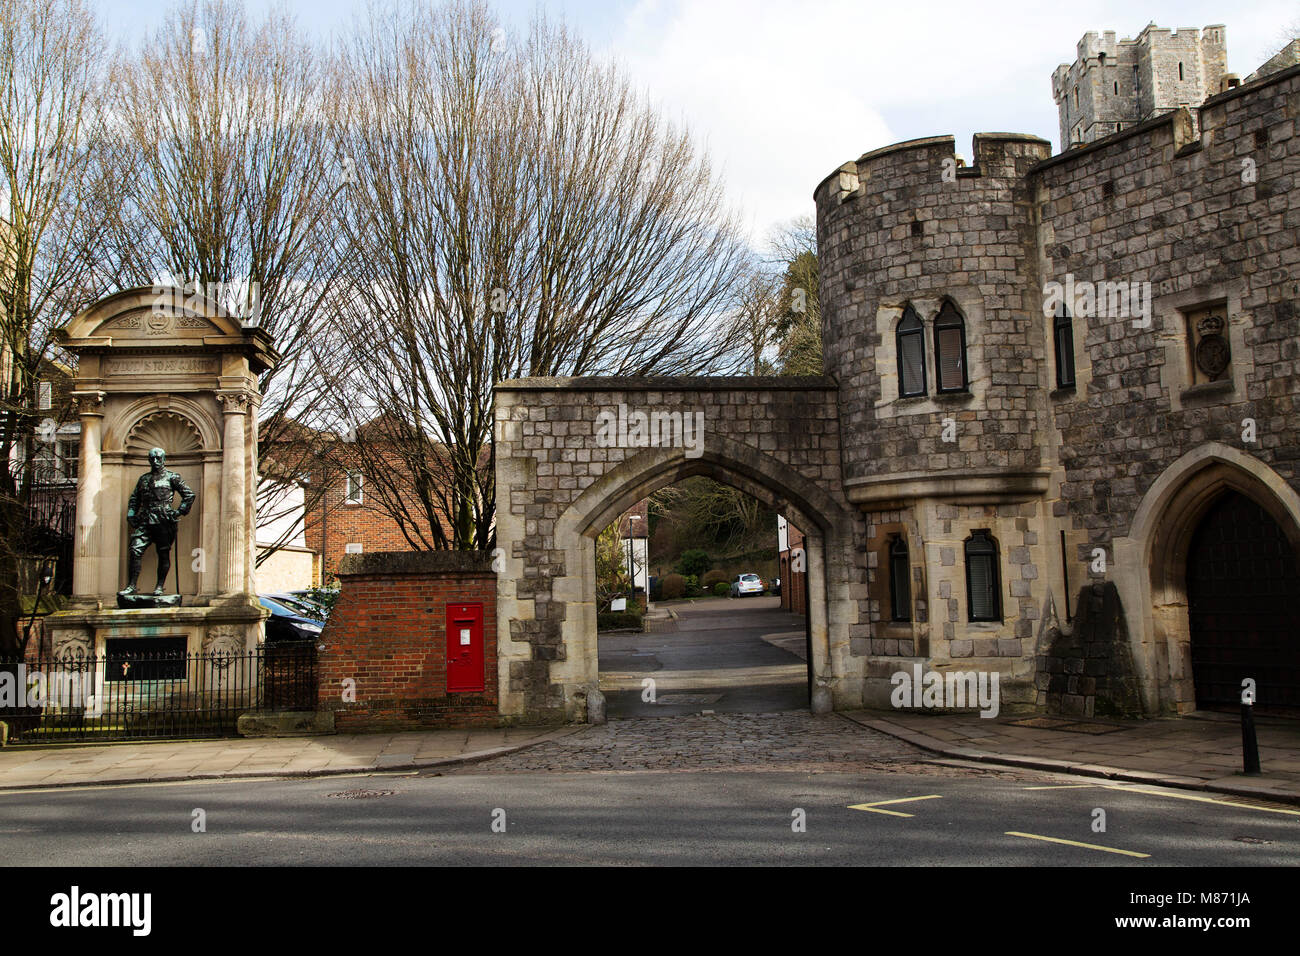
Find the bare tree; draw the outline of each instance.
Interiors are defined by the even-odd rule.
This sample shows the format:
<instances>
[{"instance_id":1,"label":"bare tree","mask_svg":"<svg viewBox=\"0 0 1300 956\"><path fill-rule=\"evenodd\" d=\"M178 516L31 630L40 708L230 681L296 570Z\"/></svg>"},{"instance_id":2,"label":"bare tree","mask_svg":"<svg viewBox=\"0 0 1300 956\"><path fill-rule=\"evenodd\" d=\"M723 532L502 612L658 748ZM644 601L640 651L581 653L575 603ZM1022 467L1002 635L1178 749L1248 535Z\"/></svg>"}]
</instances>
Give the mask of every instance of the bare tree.
<instances>
[{"instance_id":1,"label":"bare tree","mask_svg":"<svg viewBox=\"0 0 1300 956\"><path fill-rule=\"evenodd\" d=\"M770 348L775 342L780 315L782 280L780 276L756 264L749 273L737 293L737 321L741 327L752 364L748 371L754 375L772 375L776 370L769 355Z\"/></svg>"},{"instance_id":2,"label":"bare tree","mask_svg":"<svg viewBox=\"0 0 1300 956\"><path fill-rule=\"evenodd\" d=\"M283 512L282 494L313 469L324 446L319 427L325 423L318 366L342 361L347 345L328 331L325 314L342 251L331 228L332 208L347 186L346 170L328 161L331 140L324 117L330 92L327 61L283 11L251 24L238 1L205 0L175 9L152 37L118 58L118 94L114 107L119 179L125 196L111 220L115 269L131 284L169 284L208 294L233 314L270 332L283 359L278 367L260 376L263 403L258 425L259 453L266 480L259 488L259 515ZM285 524L285 540L302 527Z\"/></svg>"},{"instance_id":3,"label":"bare tree","mask_svg":"<svg viewBox=\"0 0 1300 956\"><path fill-rule=\"evenodd\" d=\"M696 476L655 491L653 498L655 511L678 530L679 541L727 553L773 545L775 538L775 514L747 493L709 478Z\"/></svg>"},{"instance_id":4,"label":"bare tree","mask_svg":"<svg viewBox=\"0 0 1300 956\"><path fill-rule=\"evenodd\" d=\"M0 6L0 656L19 650L16 627L20 605L18 564L41 531L32 492L36 444L54 436L37 421L52 414L37 410L36 381L43 363L55 353L53 331L108 289L92 212L103 203L104 173L101 165L106 78L103 66L103 39L93 13L79 0L8 0Z\"/></svg>"},{"instance_id":5,"label":"bare tree","mask_svg":"<svg viewBox=\"0 0 1300 956\"><path fill-rule=\"evenodd\" d=\"M523 38L508 36L482 4L374 8L341 51L341 85L334 117L339 149L358 179L341 211L339 233L349 249L336 311L338 329L356 350L349 363L330 377L337 408L364 421L384 412L383 423L354 443L371 482L395 461L404 467L403 487L389 489L386 504L414 547L488 548L493 539L492 387L496 381L524 376L672 374L735 370L747 362L740 328L731 318L733 295L744 270L745 250L707 158L697 150L688 132L663 121L616 67L599 62L566 28L538 19Z\"/></svg>"}]
</instances>

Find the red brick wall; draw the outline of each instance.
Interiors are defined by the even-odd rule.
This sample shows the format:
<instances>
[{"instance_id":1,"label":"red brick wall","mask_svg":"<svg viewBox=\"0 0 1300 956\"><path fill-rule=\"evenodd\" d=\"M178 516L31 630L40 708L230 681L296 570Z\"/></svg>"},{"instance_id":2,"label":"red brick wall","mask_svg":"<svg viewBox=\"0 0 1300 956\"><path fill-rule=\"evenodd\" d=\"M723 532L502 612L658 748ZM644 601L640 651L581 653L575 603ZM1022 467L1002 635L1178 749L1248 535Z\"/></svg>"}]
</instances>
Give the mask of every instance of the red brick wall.
<instances>
[{"instance_id":1,"label":"red brick wall","mask_svg":"<svg viewBox=\"0 0 1300 956\"><path fill-rule=\"evenodd\" d=\"M787 525L788 550L779 553L779 561L781 584L781 607L797 614L806 614L806 571L795 572L791 570L792 551L797 548L805 548L805 539L803 533L792 525ZM807 558L805 549L803 565L806 569Z\"/></svg>"},{"instance_id":2,"label":"red brick wall","mask_svg":"<svg viewBox=\"0 0 1300 956\"><path fill-rule=\"evenodd\" d=\"M329 482L325 491L305 517L304 538L306 546L321 555L323 566L323 583L335 576L349 543L361 543L364 553L409 551L413 550L396 521L379 507L377 495L368 494L364 484L361 504L346 503L346 478L344 472L332 471L327 476L321 475Z\"/></svg>"},{"instance_id":3,"label":"red brick wall","mask_svg":"<svg viewBox=\"0 0 1300 956\"><path fill-rule=\"evenodd\" d=\"M490 570L490 556L472 552L410 552L349 555L338 568L342 589L321 640L319 697L322 710L334 711L335 726L340 732L494 725L498 723L496 623L496 575ZM484 691L480 693L448 693L446 682L446 605L450 603L479 603L483 604ZM343 679L355 679L355 702L343 702Z\"/></svg>"}]
</instances>

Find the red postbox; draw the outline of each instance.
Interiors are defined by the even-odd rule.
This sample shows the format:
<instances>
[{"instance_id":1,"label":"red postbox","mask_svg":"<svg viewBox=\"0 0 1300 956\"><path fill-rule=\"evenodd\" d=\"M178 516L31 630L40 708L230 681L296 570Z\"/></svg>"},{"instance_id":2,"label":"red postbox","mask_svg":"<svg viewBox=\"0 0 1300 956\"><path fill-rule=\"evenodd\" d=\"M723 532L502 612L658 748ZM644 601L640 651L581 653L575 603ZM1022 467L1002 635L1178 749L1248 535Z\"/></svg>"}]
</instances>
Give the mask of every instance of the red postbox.
<instances>
[{"instance_id":1,"label":"red postbox","mask_svg":"<svg viewBox=\"0 0 1300 956\"><path fill-rule=\"evenodd\" d=\"M485 690L484 664L483 605L479 603L467 604L448 604L446 610L447 655L446 677L448 692L481 692Z\"/></svg>"}]
</instances>

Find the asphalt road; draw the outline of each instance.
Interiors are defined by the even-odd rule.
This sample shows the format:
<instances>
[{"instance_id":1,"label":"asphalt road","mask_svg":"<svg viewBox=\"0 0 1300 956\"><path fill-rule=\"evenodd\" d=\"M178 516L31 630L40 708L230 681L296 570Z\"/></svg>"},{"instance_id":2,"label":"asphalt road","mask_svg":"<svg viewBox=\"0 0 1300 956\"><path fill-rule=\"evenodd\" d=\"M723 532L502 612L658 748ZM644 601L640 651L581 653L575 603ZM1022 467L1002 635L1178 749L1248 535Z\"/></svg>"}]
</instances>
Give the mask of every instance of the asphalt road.
<instances>
[{"instance_id":1,"label":"asphalt road","mask_svg":"<svg viewBox=\"0 0 1300 956\"><path fill-rule=\"evenodd\" d=\"M752 597L737 599L719 599L673 605L679 617L676 631L664 633L609 634L599 637L598 649L601 683L610 717L676 716L708 709L721 713L759 713L807 709L806 663L789 651L763 640L763 634L802 631L804 620L780 609L778 597ZM654 700L647 700L643 683L647 677L655 682Z\"/></svg>"},{"instance_id":2,"label":"asphalt road","mask_svg":"<svg viewBox=\"0 0 1300 956\"><path fill-rule=\"evenodd\" d=\"M1300 865L1300 807L1273 812L1252 801L1040 775L974 776L935 766L922 773L598 773L422 776L377 774L311 779L0 792L0 863L7 865L399 865L598 864L627 866L669 864L959 866L1044 865L1093 866ZM1093 832L1096 808L1105 811L1106 832ZM202 810L206 832L192 832L197 810ZM801 809L807 832L791 827ZM866 810L849 807L898 800ZM504 832L493 832L493 821L504 819Z\"/></svg>"}]
</instances>

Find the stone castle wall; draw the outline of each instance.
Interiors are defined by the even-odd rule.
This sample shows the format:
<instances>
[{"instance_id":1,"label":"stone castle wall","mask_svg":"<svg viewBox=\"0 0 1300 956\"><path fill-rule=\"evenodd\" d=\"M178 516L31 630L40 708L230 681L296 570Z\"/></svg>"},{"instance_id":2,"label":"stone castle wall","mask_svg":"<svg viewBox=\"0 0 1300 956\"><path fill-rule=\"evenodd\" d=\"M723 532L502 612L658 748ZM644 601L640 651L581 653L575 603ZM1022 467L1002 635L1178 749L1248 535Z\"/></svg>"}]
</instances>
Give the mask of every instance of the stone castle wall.
<instances>
[{"instance_id":1,"label":"stone castle wall","mask_svg":"<svg viewBox=\"0 0 1300 956\"><path fill-rule=\"evenodd\" d=\"M887 147L842 167L816 189L827 371L839 380L847 496L868 521L870 656L866 702L878 703L886 676L919 656L937 668L976 667L1002 670L1006 703L1063 706L1092 713L1092 695L1041 669L1052 647L1069 647L1080 602L1108 580L1117 587L1130 653L1110 653L1099 645L1097 614L1089 616L1087 692L1121 686L1123 701L1101 701L1102 709L1130 710L1137 683L1146 712L1194 707L1178 545L1161 523L1181 479L1212 462L1228 463L1222 475L1203 470L1203 498L1221 483L1262 490L1279 520L1298 502L1300 437L1290 419L1298 387L1300 262L1295 122L1300 108L1300 68L1211 98L1196 118L1185 110L1163 115L1089 146L1049 159L1045 141L1002 134L975 137L975 166L950 176L954 142L945 136ZM1123 307L1071 297L1075 381L1058 388L1052 316L1043 315L1046 288L1067 283L1119 283L1138 294ZM998 544L1002 614L998 622L970 622L962 542L984 528ZM968 394L935 394L933 320L945 296L957 305L967 320ZM900 399L894 330L909 301L926 325L927 396ZM910 544L911 620L889 619L888 542L901 534ZM1231 362L1215 376L1197 364L1200 322L1212 313L1222 318ZM1123 674L1104 671L1121 660Z\"/></svg>"},{"instance_id":2,"label":"stone castle wall","mask_svg":"<svg viewBox=\"0 0 1300 956\"><path fill-rule=\"evenodd\" d=\"M1090 548L1127 533L1141 498L1154 479L1184 453L1209 441L1221 442L1262 460L1292 484L1300 482L1300 450L1293 411L1300 386L1300 330L1296 278L1300 268L1300 192L1295 176L1300 164L1300 69L1261 88L1241 88L1211 99L1201 112L1201 136L1193 136L1187 121L1175 113L1094 146L1056 157L1034 172L1046 280L1079 279L1151 284L1152 326L1139 328L1130 317L1098 315L1076 319L1077 365L1088 372L1074 392L1054 396L1052 413L1060 435L1061 498L1070 521L1087 530ZM1195 384L1185 319L1202 307L1222 303L1227 320L1232 364L1222 381ZM1257 442L1242 442L1244 419L1257 422Z\"/></svg>"}]
</instances>

